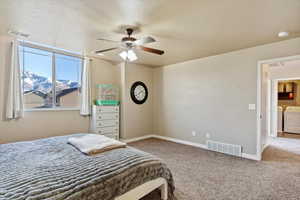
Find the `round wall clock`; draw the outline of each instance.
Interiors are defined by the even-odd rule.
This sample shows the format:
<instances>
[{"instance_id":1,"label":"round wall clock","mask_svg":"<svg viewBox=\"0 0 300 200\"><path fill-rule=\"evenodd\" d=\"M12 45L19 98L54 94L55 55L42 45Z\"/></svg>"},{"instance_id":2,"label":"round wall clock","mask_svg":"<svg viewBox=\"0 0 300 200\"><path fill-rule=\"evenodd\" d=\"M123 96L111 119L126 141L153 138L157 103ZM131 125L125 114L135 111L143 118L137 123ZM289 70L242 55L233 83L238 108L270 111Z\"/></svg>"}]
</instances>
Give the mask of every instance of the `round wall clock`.
<instances>
[{"instance_id":1,"label":"round wall clock","mask_svg":"<svg viewBox=\"0 0 300 200\"><path fill-rule=\"evenodd\" d=\"M131 92L130 90L131 98L136 104L142 104L147 100L148 94L148 90L146 86L143 82L139 81L138 81L134 83L133 84L131 87Z\"/></svg>"}]
</instances>

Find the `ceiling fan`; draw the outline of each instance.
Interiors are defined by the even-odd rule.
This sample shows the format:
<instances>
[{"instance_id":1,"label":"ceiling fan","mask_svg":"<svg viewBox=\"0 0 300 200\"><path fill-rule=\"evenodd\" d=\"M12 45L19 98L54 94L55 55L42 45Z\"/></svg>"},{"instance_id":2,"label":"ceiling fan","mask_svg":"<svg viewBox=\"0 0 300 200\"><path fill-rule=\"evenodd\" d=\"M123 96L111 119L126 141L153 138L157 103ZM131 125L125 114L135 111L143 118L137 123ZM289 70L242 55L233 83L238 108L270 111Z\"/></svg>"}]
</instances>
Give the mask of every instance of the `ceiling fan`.
<instances>
[{"instance_id":1,"label":"ceiling fan","mask_svg":"<svg viewBox=\"0 0 300 200\"><path fill-rule=\"evenodd\" d=\"M137 54L133 51L136 49L142 50L147 52L152 53L159 55L165 54L164 53L164 51L147 47L143 46L144 45L150 43L152 43L156 41L155 39L149 36L139 39L132 37L134 30L133 28L127 28L126 31L127 36L123 37L121 41L117 41L106 39L101 38L97 40L99 40L111 42L118 43L118 47L115 47L102 50L95 51L96 54L100 54L100 55L105 52L117 49L123 49L123 51L118 55L124 60L133 61L137 59Z\"/></svg>"}]
</instances>

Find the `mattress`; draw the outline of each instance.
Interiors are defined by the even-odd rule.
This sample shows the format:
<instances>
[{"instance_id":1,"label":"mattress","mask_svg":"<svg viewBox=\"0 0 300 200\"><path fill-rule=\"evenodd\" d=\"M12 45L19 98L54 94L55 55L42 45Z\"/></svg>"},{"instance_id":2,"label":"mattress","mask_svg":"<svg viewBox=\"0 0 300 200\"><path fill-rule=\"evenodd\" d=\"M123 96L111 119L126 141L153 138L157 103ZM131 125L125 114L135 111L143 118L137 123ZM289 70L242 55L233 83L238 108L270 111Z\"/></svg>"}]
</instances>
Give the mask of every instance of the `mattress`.
<instances>
[{"instance_id":1,"label":"mattress","mask_svg":"<svg viewBox=\"0 0 300 200\"><path fill-rule=\"evenodd\" d=\"M68 138L75 135L71 135L37 140L33 141L4 144L0 144L0 200L39 200L43 199L60 200L111 200L118 196L123 194L140 185L154 179L162 177L168 182L168 199L173 199L174 184L171 172L163 162L158 158L149 154L130 147L116 149L93 156L88 156L82 153L67 143Z\"/></svg>"}]
</instances>

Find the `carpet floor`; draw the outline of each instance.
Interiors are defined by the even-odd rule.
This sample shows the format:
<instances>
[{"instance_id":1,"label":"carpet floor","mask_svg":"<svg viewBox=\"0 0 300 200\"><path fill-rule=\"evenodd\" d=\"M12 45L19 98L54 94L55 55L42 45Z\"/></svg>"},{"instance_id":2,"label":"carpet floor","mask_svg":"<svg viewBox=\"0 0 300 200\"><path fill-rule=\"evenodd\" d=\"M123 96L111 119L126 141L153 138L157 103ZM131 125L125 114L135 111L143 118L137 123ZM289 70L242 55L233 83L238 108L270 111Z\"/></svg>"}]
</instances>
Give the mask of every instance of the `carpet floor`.
<instances>
[{"instance_id":1,"label":"carpet floor","mask_svg":"<svg viewBox=\"0 0 300 200\"><path fill-rule=\"evenodd\" d=\"M190 146L175 143L156 139L147 139L138 142L130 143L129 145L141 150L148 152L161 158L168 166L171 170L173 174L175 182L175 195L177 200L211 200L224 199L228 200L232 199L237 200L295 200L300 199L300 156L298 152L288 151L274 143L267 148L263 155L263 161L260 162L226 155L219 153L213 152ZM159 193L155 191L141 200L159 200ZM300 146L300 139L298 145Z\"/></svg>"}]
</instances>

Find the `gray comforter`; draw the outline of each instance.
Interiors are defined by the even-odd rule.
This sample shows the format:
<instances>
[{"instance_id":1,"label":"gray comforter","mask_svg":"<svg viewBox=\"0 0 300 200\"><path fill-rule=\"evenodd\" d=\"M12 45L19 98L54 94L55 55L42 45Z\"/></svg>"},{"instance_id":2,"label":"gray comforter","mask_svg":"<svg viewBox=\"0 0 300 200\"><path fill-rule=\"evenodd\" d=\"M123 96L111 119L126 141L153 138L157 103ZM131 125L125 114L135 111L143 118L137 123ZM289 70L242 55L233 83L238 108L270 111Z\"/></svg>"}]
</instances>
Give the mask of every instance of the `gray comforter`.
<instances>
[{"instance_id":1,"label":"gray comforter","mask_svg":"<svg viewBox=\"0 0 300 200\"><path fill-rule=\"evenodd\" d=\"M172 176L168 168L157 158L147 153L129 147L113 150L93 156L89 156L85 155L67 143L68 136L62 136L32 141L4 144L0 145L0 200L20 200L24 199L29 200L49 199L54 200L110 200L132 189L141 184L159 177L163 177L168 181L169 187L169 199L173 199L173 194L174 188Z\"/></svg>"}]
</instances>

